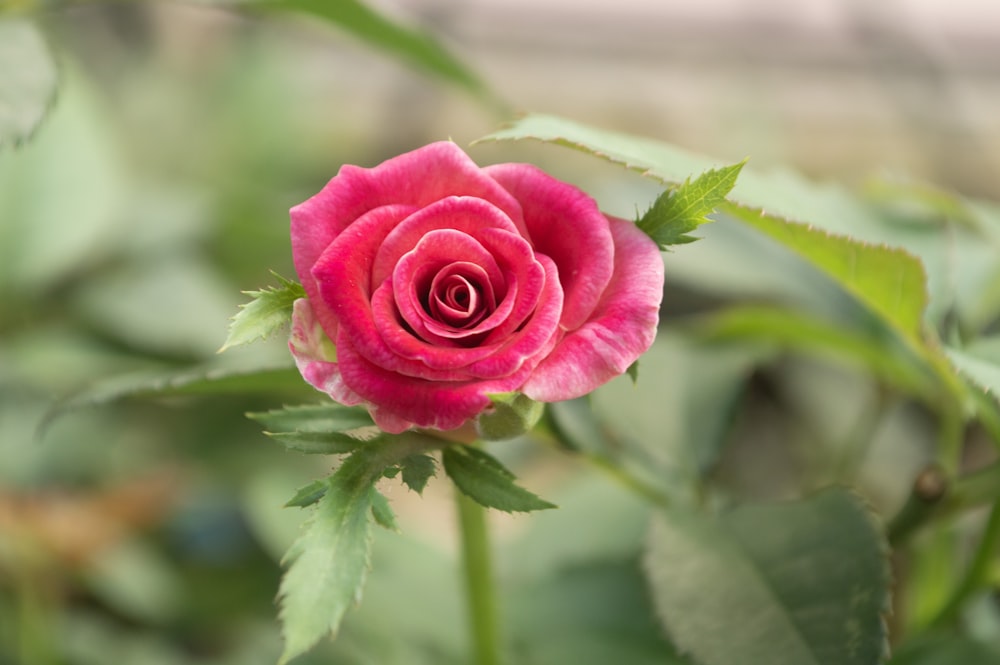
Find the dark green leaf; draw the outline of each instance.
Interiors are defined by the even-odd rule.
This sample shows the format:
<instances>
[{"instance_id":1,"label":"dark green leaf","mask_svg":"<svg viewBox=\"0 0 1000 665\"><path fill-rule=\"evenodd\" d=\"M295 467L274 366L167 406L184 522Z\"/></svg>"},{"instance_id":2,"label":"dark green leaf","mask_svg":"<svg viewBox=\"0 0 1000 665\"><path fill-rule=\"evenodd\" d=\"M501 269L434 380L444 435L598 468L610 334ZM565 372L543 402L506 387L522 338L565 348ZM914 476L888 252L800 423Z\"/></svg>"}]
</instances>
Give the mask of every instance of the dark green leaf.
<instances>
[{"instance_id":1,"label":"dark green leaf","mask_svg":"<svg viewBox=\"0 0 1000 665\"><path fill-rule=\"evenodd\" d=\"M728 309L710 317L698 326L699 337L711 342L745 342L751 340L815 354L858 362L890 384L932 400L938 396L935 376L925 362L891 337L872 330L852 329L841 323L831 323L804 312L776 307L756 306L742 306Z\"/></svg>"},{"instance_id":2,"label":"dark green leaf","mask_svg":"<svg viewBox=\"0 0 1000 665\"><path fill-rule=\"evenodd\" d=\"M431 36L421 31L401 25L388 19L358 0L339 0L332 2L325 0L264 0L251 5L269 9L294 10L314 15L332 23L385 52L390 53L428 72L489 100L491 95L478 77L445 49Z\"/></svg>"},{"instance_id":3,"label":"dark green leaf","mask_svg":"<svg viewBox=\"0 0 1000 665\"><path fill-rule=\"evenodd\" d=\"M43 119L54 100L58 81L58 72L49 49L37 27L29 20L12 18L0 18L0 149L9 144L17 144L29 137Z\"/></svg>"},{"instance_id":4,"label":"dark green leaf","mask_svg":"<svg viewBox=\"0 0 1000 665\"><path fill-rule=\"evenodd\" d=\"M254 298L250 302L240 306L240 310L232 319L228 336L219 352L260 339L265 339L269 336L289 323L292 313L292 308L295 300L305 297L305 290L297 283L276 275L282 285L275 287L268 287L262 290L244 292Z\"/></svg>"},{"instance_id":5,"label":"dark green leaf","mask_svg":"<svg viewBox=\"0 0 1000 665\"><path fill-rule=\"evenodd\" d=\"M726 196L734 186L737 178L746 161L729 166L706 171L693 181L686 179L684 183L661 194L636 224L664 250L671 245L688 243L698 239L688 234L699 226L710 221L707 217L726 200Z\"/></svg>"},{"instance_id":6,"label":"dark green leaf","mask_svg":"<svg viewBox=\"0 0 1000 665\"><path fill-rule=\"evenodd\" d=\"M889 661L889 665L1000 665L1000 653L995 646L969 637L953 635L941 635L928 637L902 644L893 658Z\"/></svg>"},{"instance_id":7,"label":"dark green leaf","mask_svg":"<svg viewBox=\"0 0 1000 665\"><path fill-rule=\"evenodd\" d=\"M329 487L329 479L321 479L313 482L299 489L296 493L285 505L287 507L306 507L312 505L321 499L326 494Z\"/></svg>"},{"instance_id":8,"label":"dark green leaf","mask_svg":"<svg viewBox=\"0 0 1000 665\"><path fill-rule=\"evenodd\" d=\"M496 441L510 439L526 434L537 424L544 412L544 403L538 402L519 392L488 394L491 403L491 407L480 413L475 420L475 427L479 439L485 441Z\"/></svg>"},{"instance_id":9,"label":"dark green leaf","mask_svg":"<svg viewBox=\"0 0 1000 665\"><path fill-rule=\"evenodd\" d=\"M446 472L460 490L469 497L487 508L493 508L507 512L526 512L554 508L555 505L543 500L515 483L515 476L496 459L479 448L463 445L457 445L445 449L443 453L443 463Z\"/></svg>"},{"instance_id":10,"label":"dark green leaf","mask_svg":"<svg viewBox=\"0 0 1000 665\"><path fill-rule=\"evenodd\" d=\"M269 393L284 389L293 390L303 387L301 376L295 368L283 368L185 370L180 372L146 373L120 376L98 382L82 391L56 403L43 418L39 427L41 433L55 420L68 413L79 409L105 405L126 399L165 397L189 395L209 395Z\"/></svg>"},{"instance_id":11,"label":"dark green leaf","mask_svg":"<svg viewBox=\"0 0 1000 665\"><path fill-rule=\"evenodd\" d=\"M399 530L395 515L386 497L375 488L371 487L372 514L374 519L382 527L394 532L398 532Z\"/></svg>"},{"instance_id":12,"label":"dark green leaf","mask_svg":"<svg viewBox=\"0 0 1000 665\"><path fill-rule=\"evenodd\" d=\"M307 433L338 432L373 426L374 424L369 414L362 408L348 407L332 402L319 404L289 406L265 412L248 413L247 417L260 423L271 432L294 432Z\"/></svg>"},{"instance_id":13,"label":"dark green leaf","mask_svg":"<svg viewBox=\"0 0 1000 665\"><path fill-rule=\"evenodd\" d=\"M706 665L871 665L881 662L887 650L887 634L882 615L889 609L888 545L861 501L843 490L829 490L804 501L772 504L745 505L715 520L674 509L665 511L653 520L646 562L654 599L664 625L674 642Z\"/></svg>"},{"instance_id":14,"label":"dark green leaf","mask_svg":"<svg viewBox=\"0 0 1000 665\"><path fill-rule=\"evenodd\" d=\"M638 381L639 369L639 361L637 360L631 364L626 371L626 373L632 380L634 384Z\"/></svg>"},{"instance_id":15,"label":"dark green leaf","mask_svg":"<svg viewBox=\"0 0 1000 665\"><path fill-rule=\"evenodd\" d=\"M319 454L332 455L348 453L382 435L381 430L373 426L363 428L338 432L266 432L267 436L279 442L286 450L308 454Z\"/></svg>"},{"instance_id":16,"label":"dark green leaf","mask_svg":"<svg viewBox=\"0 0 1000 665\"><path fill-rule=\"evenodd\" d=\"M436 464L434 458L425 454L415 455L404 458L401 463L402 471L402 481L414 492L421 494L430 478L434 476L436 472Z\"/></svg>"}]
</instances>

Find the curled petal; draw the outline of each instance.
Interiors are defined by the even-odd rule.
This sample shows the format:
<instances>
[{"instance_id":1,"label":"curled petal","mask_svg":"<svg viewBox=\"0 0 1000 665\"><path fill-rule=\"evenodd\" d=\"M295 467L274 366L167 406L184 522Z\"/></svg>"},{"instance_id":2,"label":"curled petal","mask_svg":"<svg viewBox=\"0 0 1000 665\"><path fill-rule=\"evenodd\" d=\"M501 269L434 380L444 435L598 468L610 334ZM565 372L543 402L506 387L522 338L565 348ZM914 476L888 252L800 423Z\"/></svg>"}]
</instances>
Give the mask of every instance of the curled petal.
<instances>
[{"instance_id":1,"label":"curled petal","mask_svg":"<svg viewBox=\"0 0 1000 665\"><path fill-rule=\"evenodd\" d=\"M430 381L389 371L372 363L357 352L342 335L338 341L339 361L345 380L366 401L373 405L370 411L377 425L387 432L398 433L412 426L449 430L460 427L490 405L488 394L512 391L525 380L531 368L526 366L516 373L490 381Z\"/></svg>"},{"instance_id":2,"label":"curled petal","mask_svg":"<svg viewBox=\"0 0 1000 665\"><path fill-rule=\"evenodd\" d=\"M594 200L576 187L556 179L534 166L525 164L499 164L482 169L505 187L521 204L525 223L530 241L535 250L552 258L558 267L565 297L561 326L567 330L574 330L590 318L610 281L615 267L614 246L607 216L601 213Z\"/></svg>"},{"instance_id":3,"label":"curled petal","mask_svg":"<svg viewBox=\"0 0 1000 665\"><path fill-rule=\"evenodd\" d=\"M289 346L297 367L305 380L318 390L326 393L337 402L349 406L360 404L363 400L343 382L338 366L336 349L314 315L310 302L303 298L295 301L293 305L292 328Z\"/></svg>"},{"instance_id":4,"label":"curled petal","mask_svg":"<svg viewBox=\"0 0 1000 665\"><path fill-rule=\"evenodd\" d=\"M372 168L364 168L346 165L317 194L290 210L292 251L295 267L308 296L315 299L319 293L311 278L312 269L328 245L359 218L376 208L399 204L415 208L423 208L438 200L455 195L471 196L487 201L502 211L522 230L520 205L506 190L489 177L454 143L445 141L431 144L388 160Z\"/></svg>"},{"instance_id":5,"label":"curled petal","mask_svg":"<svg viewBox=\"0 0 1000 665\"><path fill-rule=\"evenodd\" d=\"M375 258L372 268L372 280L379 284L392 273L401 258L416 247L425 236L435 231L449 229L478 239L484 229L501 229L515 236L521 236L521 231L507 212L486 200L467 196L450 196L419 210L402 222L386 237Z\"/></svg>"},{"instance_id":6,"label":"curled petal","mask_svg":"<svg viewBox=\"0 0 1000 665\"><path fill-rule=\"evenodd\" d=\"M548 402L570 399L584 395L623 372L650 347L655 337L662 292L664 270L661 256L655 243L632 223L611 217L611 231L614 242L614 274L594 312L593 318L576 330L567 334L541 363L521 389L523 393L536 400Z\"/></svg>"}]
</instances>

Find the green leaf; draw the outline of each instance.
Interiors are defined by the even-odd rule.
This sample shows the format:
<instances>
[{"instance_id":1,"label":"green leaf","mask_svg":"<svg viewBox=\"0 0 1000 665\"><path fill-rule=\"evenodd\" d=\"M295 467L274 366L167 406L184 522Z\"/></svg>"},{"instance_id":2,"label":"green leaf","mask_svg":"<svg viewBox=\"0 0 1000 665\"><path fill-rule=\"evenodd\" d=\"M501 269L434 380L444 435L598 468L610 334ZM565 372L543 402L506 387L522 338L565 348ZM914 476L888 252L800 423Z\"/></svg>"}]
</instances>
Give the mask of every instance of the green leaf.
<instances>
[{"instance_id":1,"label":"green leaf","mask_svg":"<svg viewBox=\"0 0 1000 665\"><path fill-rule=\"evenodd\" d=\"M922 262L905 250L861 241L841 234L848 230L866 233L865 222L877 217L857 200L835 187L815 185L794 174L782 173L765 174L744 170L719 211L762 233L804 259L890 327L933 369L953 408L963 391L935 341L925 336L923 317L928 304L927 280ZM667 185L683 182L691 173L707 171L717 165L713 160L652 140L598 129L547 115L528 115L509 127L487 136L480 141L535 139L566 146L621 164ZM838 234L818 229L811 224L838 230Z\"/></svg>"},{"instance_id":2,"label":"green leaf","mask_svg":"<svg viewBox=\"0 0 1000 665\"><path fill-rule=\"evenodd\" d=\"M892 337L870 329L849 327L840 322L835 324L801 311L776 307L748 305L729 308L707 318L697 325L699 338L714 343L755 341L831 358L858 363L892 385L930 401L938 396L936 377L924 362Z\"/></svg>"},{"instance_id":3,"label":"green leaf","mask_svg":"<svg viewBox=\"0 0 1000 665\"><path fill-rule=\"evenodd\" d=\"M196 395L212 395L270 393L282 390L297 390L303 387L301 376L294 367L237 369L219 368L133 374L114 377L97 382L83 390L59 401L46 413L39 426L40 435L56 419L76 410L106 405L127 399L136 399Z\"/></svg>"},{"instance_id":4,"label":"green leaf","mask_svg":"<svg viewBox=\"0 0 1000 665\"><path fill-rule=\"evenodd\" d=\"M227 337L219 352L260 339L265 339L278 330L287 325L291 318L294 301L305 296L305 292L301 285L275 274L282 284L276 287L268 287L262 290L243 292L253 297L253 300L240 306L240 310L232 319Z\"/></svg>"},{"instance_id":5,"label":"green leaf","mask_svg":"<svg viewBox=\"0 0 1000 665\"><path fill-rule=\"evenodd\" d=\"M58 82L58 72L48 47L41 33L33 23L23 19L7 18L0 20L0 150L8 144L19 144L30 136L41 122L54 100Z\"/></svg>"},{"instance_id":6,"label":"green leaf","mask_svg":"<svg viewBox=\"0 0 1000 665\"><path fill-rule=\"evenodd\" d=\"M265 432L266 435L281 444L286 450L300 453L332 455L349 453L384 434L377 427L371 426L352 430L321 432Z\"/></svg>"},{"instance_id":7,"label":"green leaf","mask_svg":"<svg viewBox=\"0 0 1000 665\"><path fill-rule=\"evenodd\" d=\"M664 250L671 245L693 242L699 238L688 234L699 226L710 221L707 216L726 201L726 196L735 185L737 177L745 164L745 161L719 169L708 170L693 181L686 179L684 183L661 194L637 223L638 227L645 232Z\"/></svg>"},{"instance_id":8,"label":"green leaf","mask_svg":"<svg viewBox=\"0 0 1000 665\"><path fill-rule=\"evenodd\" d=\"M339 0L332 2L325 0L265 0L251 3L250 6L276 10L292 10L314 15L332 23L382 51L392 54L413 65L462 88L484 99L495 103L486 87L478 77L443 47L431 36L421 31L395 23L358 0Z\"/></svg>"},{"instance_id":9,"label":"green leaf","mask_svg":"<svg viewBox=\"0 0 1000 665\"><path fill-rule=\"evenodd\" d=\"M666 184L685 182L694 171L716 173L707 182L719 182L716 195L728 185L731 189L728 203L715 196L715 207L763 233L795 252L833 278L854 297L890 322L909 340L918 339L922 331L922 314L927 303L926 280L921 262L903 250L867 244L782 218L780 214L804 222L815 222L814 216L825 216L824 206L811 204L826 200L819 186L810 198L809 184L796 178L793 184L785 184L789 178L777 176L767 177L751 171L741 171L742 164L713 170L714 161L654 140L601 130L551 116L528 115L509 128L494 133L480 140L536 139L571 147L620 164Z\"/></svg>"},{"instance_id":10,"label":"green leaf","mask_svg":"<svg viewBox=\"0 0 1000 665\"><path fill-rule=\"evenodd\" d=\"M422 492L430 478L436 474L436 464L434 458L425 454L408 456L401 461L402 473L402 480L407 487L418 494L422 494Z\"/></svg>"},{"instance_id":11,"label":"green leaf","mask_svg":"<svg viewBox=\"0 0 1000 665\"><path fill-rule=\"evenodd\" d=\"M528 114L508 127L481 138L478 142L532 139L576 149L619 164L666 184L675 184L683 182L693 173L700 173L722 165L706 157L689 152L668 144L636 136L599 129L554 116L541 114Z\"/></svg>"},{"instance_id":12,"label":"green leaf","mask_svg":"<svg viewBox=\"0 0 1000 665\"><path fill-rule=\"evenodd\" d=\"M705 665L876 665L886 654L887 634L882 615L889 609L888 545L865 506L850 493L830 489L801 502L745 505L716 519L677 510L666 510L653 520L645 565L660 618L675 643Z\"/></svg>"},{"instance_id":13,"label":"green leaf","mask_svg":"<svg viewBox=\"0 0 1000 665\"><path fill-rule=\"evenodd\" d=\"M362 408L345 406L332 402L326 402L321 404L314 404L289 406L264 412L246 413L247 417L260 423L271 432L304 432L309 433L338 432L373 426L374 423L367 411Z\"/></svg>"},{"instance_id":14,"label":"green leaf","mask_svg":"<svg viewBox=\"0 0 1000 665\"><path fill-rule=\"evenodd\" d=\"M511 392L488 395L492 405L475 419L475 427L479 439L485 441L496 441L510 439L526 434L537 424L544 412L544 404L536 401L519 392Z\"/></svg>"},{"instance_id":15,"label":"green leaf","mask_svg":"<svg viewBox=\"0 0 1000 665\"><path fill-rule=\"evenodd\" d=\"M320 479L300 488L292 498L285 505L285 507L307 507L314 504L326 495L329 485L329 479Z\"/></svg>"},{"instance_id":16,"label":"green leaf","mask_svg":"<svg viewBox=\"0 0 1000 665\"><path fill-rule=\"evenodd\" d=\"M926 279L923 267L919 260L901 249L865 244L843 236L834 235L807 225L778 218L752 209L728 205L726 211L798 254L831 277L852 296L893 326L902 337L919 346L923 331L922 318L927 302Z\"/></svg>"},{"instance_id":17,"label":"green leaf","mask_svg":"<svg viewBox=\"0 0 1000 665\"><path fill-rule=\"evenodd\" d=\"M371 487L372 515L375 521L381 526L389 531L398 532L399 528L395 515L386 497L376 489Z\"/></svg>"},{"instance_id":18,"label":"green leaf","mask_svg":"<svg viewBox=\"0 0 1000 665\"><path fill-rule=\"evenodd\" d=\"M974 384L985 390L996 399L1000 399L1000 337L982 338L976 342L962 349L948 348L946 352L949 359L959 371L963 375Z\"/></svg>"},{"instance_id":19,"label":"green leaf","mask_svg":"<svg viewBox=\"0 0 1000 665\"><path fill-rule=\"evenodd\" d=\"M444 470L462 492L483 506L509 512L525 512L555 508L555 505L541 499L532 493L515 484L515 476L496 459L481 449L465 445L457 445L445 449L443 453Z\"/></svg>"},{"instance_id":20,"label":"green leaf","mask_svg":"<svg viewBox=\"0 0 1000 665\"><path fill-rule=\"evenodd\" d=\"M350 606L359 601L362 588L368 572L371 550L373 494L373 477L372 464L379 459L365 448L349 457L330 479L327 492L320 500L304 534L294 543L286 556L287 570L282 580L279 593L285 646L280 662L285 663L308 650L325 634L336 634L344 614Z\"/></svg>"},{"instance_id":21,"label":"green leaf","mask_svg":"<svg viewBox=\"0 0 1000 665\"><path fill-rule=\"evenodd\" d=\"M946 634L927 636L903 643L893 658L889 661L889 665L1000 665L1000 653L994 643L983 642L967 636Z\"/></svg>"},{"instance_id":22,"label":"green leaf","mask_svg":"<svg viewBox=\"0 0 1000 665\"><path fill-rule=\"evenodd\" d=\"M384 525L392 522L374 486L386 469L398 465L403 459L436 449L445 444L441 439L405 433L389 439L380 439L358 449L347 458L328 481L328 487L303 535L293 543L286 556L289 567L282 581L279 594L285 646L280 662L284 663L309 649L327 633L335 635L346 610L358 601L368 572L371 550L372 524L377 521ZM297 492L298 503L305 503L321 491L315 483Z\"/></svg>"}]
</instances>

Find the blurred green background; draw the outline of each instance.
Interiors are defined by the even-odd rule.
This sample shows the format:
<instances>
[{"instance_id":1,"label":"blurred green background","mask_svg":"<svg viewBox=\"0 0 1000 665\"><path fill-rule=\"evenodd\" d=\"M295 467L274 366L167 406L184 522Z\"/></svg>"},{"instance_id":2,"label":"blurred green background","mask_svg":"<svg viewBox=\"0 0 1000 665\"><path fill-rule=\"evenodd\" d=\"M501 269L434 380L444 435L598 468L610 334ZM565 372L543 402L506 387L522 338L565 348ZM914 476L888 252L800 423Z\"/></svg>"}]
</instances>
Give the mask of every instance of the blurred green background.
<instances>
[{"instance_id":1,"label":"blurred green background","mask_svg":"<svg viewBox=\"0 0 1000 665\"><path fill-rule=\"evenodd\" d=\"M895 2L754 3L532 2L378 2L390 20L435 36L503 102L413 64L367 32L302 12L176 3L50 3L34 14L57 63L59 84L51 111L29 142L0 146L0 664L253 664L274 662L281 648L274 601L281 557L304 515L281 507L297 487L329 471L330 462L285 454L242 414L319 397L293 378L232 395L178 394L67 409L40 431L54 405L84 389L96 403L115 393L114 380L217 368L239 370L289 365L282 339L215 355L244 291L272 283L269 269L292 278L287 209L318 191L342 163L372 164L435 139L452 138L464 146L521 111L541 111L665 140L727 160L789 166L856 185L880 169L925 178L964 193L995 198L1000 157L1000 11L977 2ZM683 322L731 301L821 303L849 318L850 311L814 272L733 224L705 227L706 240L669 255L662 338L644 363L638 389L618 380L594 395L594 409L637 468L656 469L656 482L669 482L670 470L704 466L737 495L780 499L829 480L842 446L881 388L865 371L751 345L706 350ZM524 484L564 507L553 514L496 520L507 624L518 663L662 662L668 649L653 621L637 564L647 509L617 486L568 458L523 440L495 450L522 474ZM360 609L349 616L341 638L300 659L302 663L463 663L464 625L455 575L449 488L434 480L423 500L386 485L405 533L379 533L371 579ZM887 409L860 475L875 506L891 512L931 453L928 413L902 399ZM633 174L557 148L521 143L470 148L478 162L532 161L591 192L607 211L632 218L658 191ZM560 413L572 422L574 403Z\"/></svg>"}]
</instances>

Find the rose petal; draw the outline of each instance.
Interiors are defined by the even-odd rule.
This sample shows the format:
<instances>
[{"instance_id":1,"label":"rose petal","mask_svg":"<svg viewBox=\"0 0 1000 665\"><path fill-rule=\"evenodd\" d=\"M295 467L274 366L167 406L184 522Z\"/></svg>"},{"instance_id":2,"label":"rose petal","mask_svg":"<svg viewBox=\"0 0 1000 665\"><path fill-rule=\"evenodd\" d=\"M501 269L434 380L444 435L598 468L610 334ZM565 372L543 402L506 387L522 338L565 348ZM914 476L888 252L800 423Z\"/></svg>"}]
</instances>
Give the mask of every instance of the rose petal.
<instances>
[{"instance_id":1,"label":"rose petal","mask_svg":"<svg viewBox=\"0 0 1000 665\"><path fill-rule=\"evenodd\" d=\"M518 371L527 360L538 357L548 348L559 329L558 324L562 306L562 294L555 265L548 257L538 256L538 261L544 272L543 284L532 315L521 329L493 343L470 347L455 346L448 348L419 339L399 324L392 325L392 295L387 281L376 293L372 304L379 321L379 336L391 353L374 357L369 352L378 351L377 346L351 336L356 351L381 367L409 376L431 380L452 381L472 379L493 379ZM338 348L344 334L338 336Z\"/></svg>"},{"instance_id":2,"label":"rose petal","mask_svg":"<svg viewBox=\"0 0 1000 665\"><path fill-rule=\"evenodd\" d=\"M489 177L454 143L445 141L431 144L388 160L372 168L361 168L347 164L314 196L291 209L291 240L294 265L308 296L315 299L319 291L312 283L311 270L329 244L357 219L375 208L399 204L421 209L440 199L454 195L470 196L485 200L504 212L515 225L523 231L519 204L510 194Z\"/></svg>"},{"instance_id":3,"label":"rose petal","mask_svg":"<svg viewBox=\"0 0 1000 665\"><path fill-rule=\"evenodd\" d=\"M576 187L556 179L534 166L525 164L501 164L483 168L485 172L503 186L520 202L529 239L536 252L550 256L558 267L565 298L561 326L567 330L573 330L589 319L611 278L614 267L614 254L608 219L599 209L594 200Z\"/></svg>"},{"instance_id":4,"label":"rose petal","mask_svg":"<svg viewBox=\"0 0 1000 665\"><path fill-rule=\"evenodd\" d=\"M344 384L336 360L336 349L314 315L310 302L303 298L295 301L293 305L292 328L289 344L290 351L303 378L315 388L326 393L337 402L349 406L360 404L364 400Z\"/></svg>"},{"instance_id":5,"label":"rose petal","mask_svg":"<svg viewBox=\"0 0 1000 665\"><path fill-rule=\"evenodd\" d=\"M404 320L421 337L427 341L440 341L439 337L451 338L468 336L478 331L463 330L454 335L444 331L441 322L435 321L424 307L436 277L451 264L466 263L476 266L470 272L481 272L483 284L491 309L496 309L496 291L502 297L507 290L506 280L493 255L477 240L465 233L451 229L441 229L427 233L417 244L415 248L400 258L392 274L392 282L397 306Z\"/></svg>"},{"instance_id":6,"label":"rose petal","mask_svg":"<svg viewBox=\"0 0 1000 665\"><path fill-rule=\"evenodd\" d=\"M585 395L612 378L621 374L652 344L656 333L659 306L662 296L664 268L661 255L655 243L632 223L610 217L610 228L614 243L614 275L595 311L592 319L576 330L567 334L541 363L520 390L535 400L548 402L565 400Z\"/></svg>"},{"instance_id":7,"label":"rose petal","mask_svg":"<svg viewBox=\"0 0 1000 665\"><path fill-rule=\"evenodd\" d=\"M489 202L481 199L463 196L453 196L442 199L419 210L405 220L385 238L372 266L372 278L378 285L391 274L403 256L414 249L423 238L434 231L449 230L463 233L477 239L484 230L494 228L509 232L512 236L521 237L521 232L513 220L506 212Z\"/></svg>"},{"instance_id":8,"label":"rose petal","mask_svg":"<svg viewBox=\"0 0 1000 665\"><path fill-rule=\"evenodd\" d=\"M371 414L380 428L391 433L398 433L410 426L416 426L448 430L457 428L489 406L488 394L514 391L525 379L532 369L526 366L514 374L490 381L474 381L456 382L430 381L389 371L370 362L360 355L342 335L338 342L340 366L346 382L375 407L371 409Z\"/></svg>"}]
</instances>

